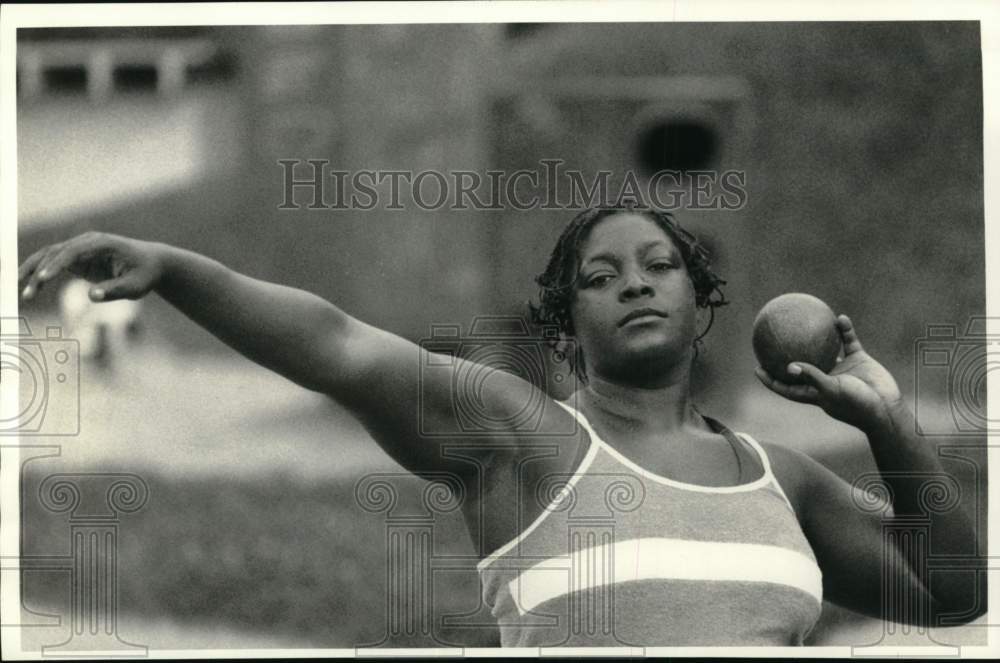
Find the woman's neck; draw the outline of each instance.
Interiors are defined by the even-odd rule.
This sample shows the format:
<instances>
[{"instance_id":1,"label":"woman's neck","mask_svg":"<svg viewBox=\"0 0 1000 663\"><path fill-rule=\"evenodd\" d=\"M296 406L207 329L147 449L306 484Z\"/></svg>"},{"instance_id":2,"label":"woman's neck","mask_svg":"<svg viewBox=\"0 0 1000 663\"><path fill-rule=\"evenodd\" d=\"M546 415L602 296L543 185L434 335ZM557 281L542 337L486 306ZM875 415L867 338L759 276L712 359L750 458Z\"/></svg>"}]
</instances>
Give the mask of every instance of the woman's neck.
<instances>
[{"instance_id":1,"label":"woman's neck","mask_svg":"<svg viewBox=\"0 0 1000 663\"><path fill-rule=\"evenodd\" d=\"M685 373L671 380L665 380L653 387L642 388L611 381L596 375L591 376L586 387L577 392L577 398L592 414L597 415L606 426L624 432L634 433L665 434L676 433L683 430L704 430L709 427L695 409L690 397L690 385L689 374Z\"/></svg>"}]
</instances>

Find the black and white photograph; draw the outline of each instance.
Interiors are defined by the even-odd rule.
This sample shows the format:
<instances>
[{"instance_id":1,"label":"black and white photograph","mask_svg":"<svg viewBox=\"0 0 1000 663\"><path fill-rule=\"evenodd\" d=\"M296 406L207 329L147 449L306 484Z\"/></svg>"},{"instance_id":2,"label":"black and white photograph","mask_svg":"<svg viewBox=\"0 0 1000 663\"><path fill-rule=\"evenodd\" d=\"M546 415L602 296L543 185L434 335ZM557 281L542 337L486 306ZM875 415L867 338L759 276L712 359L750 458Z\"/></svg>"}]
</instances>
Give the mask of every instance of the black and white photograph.
<instances>
[{"instance_id":1,"label":"black and white photograph","mask_svg":"<svg viewBox=\"0 0 1000 663\"><path fill-rule=\"evenodd\" d=\"M738 3L468 2L6 5L0 14L0 388L2 634L3 659L605 655L995 658L1000 644L989 613L997 553L990 545L989 457L996 451L1000 315L996 302L999 12L989 3Z\"/></svg>"}]
</instances>

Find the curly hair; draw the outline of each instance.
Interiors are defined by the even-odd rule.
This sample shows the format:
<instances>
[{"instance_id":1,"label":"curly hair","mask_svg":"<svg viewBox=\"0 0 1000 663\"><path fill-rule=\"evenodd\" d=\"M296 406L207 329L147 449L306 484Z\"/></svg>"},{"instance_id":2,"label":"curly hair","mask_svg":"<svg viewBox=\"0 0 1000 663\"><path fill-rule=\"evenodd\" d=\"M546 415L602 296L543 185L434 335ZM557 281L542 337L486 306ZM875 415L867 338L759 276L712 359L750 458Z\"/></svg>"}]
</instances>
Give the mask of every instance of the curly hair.
<instances>
[{"instance_id":1,"label":"curly hair","mask_svg":"<svg viewBox=\"0 0 1000 663\"><path fill-rule=\"evenodd\" d=\"M597 223L610 216L625 212L639 214L651 220L671 238L679 250L694 288L696 305L700 308L708 308L710 312L709 326L695 340L696 357L701 339L711 327L714 320L714 309L729 303L720 287L726 283L712 270L709 253L693 234L683 229L669 213L646 207L627 205L589 208L576 215L567 225L557 241L544 272L534 278L540 287L538 304L528 303L532 321L536 324L558 328L561 337L573 336L575 332L570 311L578 276L579 250ZM585 383L587 378L582 353L578 345L576 353L568 358L572 369ZM563 339L553 339L550 343L555 347L563 343Z\"/></svg>"}]
</instances>

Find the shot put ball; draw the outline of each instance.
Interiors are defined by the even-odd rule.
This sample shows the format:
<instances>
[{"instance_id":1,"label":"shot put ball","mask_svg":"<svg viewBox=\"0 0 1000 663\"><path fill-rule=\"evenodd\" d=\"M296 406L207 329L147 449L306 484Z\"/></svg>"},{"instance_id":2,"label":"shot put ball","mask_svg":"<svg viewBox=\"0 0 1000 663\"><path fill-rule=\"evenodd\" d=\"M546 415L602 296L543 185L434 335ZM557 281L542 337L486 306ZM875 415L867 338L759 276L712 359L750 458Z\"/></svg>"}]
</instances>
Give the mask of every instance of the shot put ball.
<instances>
[{"instance_id":1,"label":"shot put ball","mask_svg":"<svg viewBox=\"0 0 1000 663\"><path fill-rule=\"evenodd\" d=\"M787 374L788 363L801 362L812 364L826 373L834 367L841 348L840 336L836 324L836 317L832 309L819 298L803 293L787 293L772 299L761 308L753 323L752 342L754 353L760 365L774 378L786 382L800 382L800 377Z\"/></svg>"}]
</instances>

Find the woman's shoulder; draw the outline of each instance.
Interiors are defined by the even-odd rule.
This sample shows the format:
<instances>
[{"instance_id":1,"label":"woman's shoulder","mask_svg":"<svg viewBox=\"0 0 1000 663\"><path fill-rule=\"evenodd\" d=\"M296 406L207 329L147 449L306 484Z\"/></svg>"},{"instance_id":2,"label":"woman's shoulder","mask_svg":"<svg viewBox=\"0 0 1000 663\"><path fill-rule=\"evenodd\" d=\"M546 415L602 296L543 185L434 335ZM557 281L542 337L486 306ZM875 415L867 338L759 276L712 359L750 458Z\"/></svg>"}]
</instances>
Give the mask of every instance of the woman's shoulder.
<instances>
[{"instance_id":1,"label":"woman's shoulder","mask_svg":"<svg viewBox=\"0 0 1000 663\"><path fill-rule=\"evenodd\" d=\"M816 461L804 452L785 444L768 441L757 441L767 454L772 473L792 503L798 507L802 502L802 498L814 482Z\"/></svg>"},{"instance_id":2,"label":"woman's shoulder","mask_svg":"<svg viewBox=\"0 0 1000 663\"><path fill-rule=\"evenodd\" d=\"M522 412L516 428L499 435L512 453L502 454L502 458L525 470L529 466L543 472L564 471L575 466L590 446L592 431L584 414L578 407L574 398L564 400L548 399L540 405L530 419Z\"/></svg>"}]
</instances>

